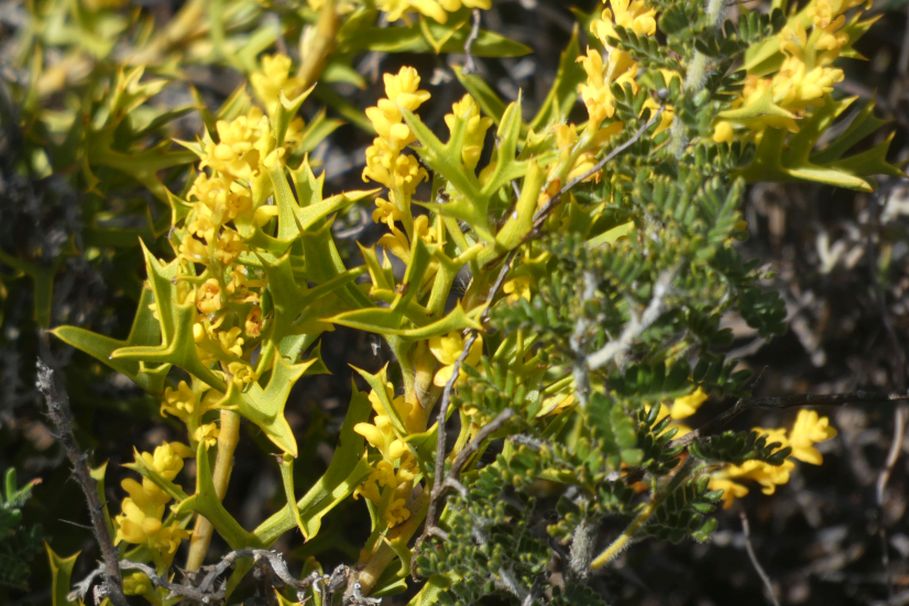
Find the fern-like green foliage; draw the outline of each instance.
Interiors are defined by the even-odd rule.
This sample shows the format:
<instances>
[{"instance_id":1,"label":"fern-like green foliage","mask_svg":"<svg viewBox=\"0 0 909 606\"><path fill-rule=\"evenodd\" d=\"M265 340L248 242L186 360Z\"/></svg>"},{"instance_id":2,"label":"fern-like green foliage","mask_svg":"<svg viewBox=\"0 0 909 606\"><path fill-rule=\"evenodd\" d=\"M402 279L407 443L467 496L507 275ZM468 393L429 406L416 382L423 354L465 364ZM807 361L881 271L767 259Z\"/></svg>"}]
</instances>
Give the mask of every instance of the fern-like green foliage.
<instances>
[{"instance_id":1,"label":"fern-like green foliage","mask_svg":"<svg viewBox=\"0 0 909 606\"><path fill-rule=\"evenodd\" d=\"M19 487L17 479L17 474L15 468L8 468L5 473L3 493L0 497L0 585L22 589L27 588L28 578L30 574L32 561L41 550L42 533L39 526L24 523L22 510L32 495L31 491L35 484L31 482Z\"/></svg>"}]
</instances>

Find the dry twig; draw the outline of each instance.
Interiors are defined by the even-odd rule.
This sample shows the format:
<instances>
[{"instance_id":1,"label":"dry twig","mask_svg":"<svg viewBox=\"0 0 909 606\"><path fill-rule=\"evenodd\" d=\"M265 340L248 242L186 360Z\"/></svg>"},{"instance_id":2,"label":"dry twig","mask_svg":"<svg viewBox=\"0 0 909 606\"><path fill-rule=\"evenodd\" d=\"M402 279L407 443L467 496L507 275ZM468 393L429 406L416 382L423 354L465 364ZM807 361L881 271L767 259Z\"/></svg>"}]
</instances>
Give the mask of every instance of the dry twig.
<instances>
[{"instance_id":1,"label":"dry twig","mask_svg":"<svg viewBox=\"0 0 909 606\"><path fill-rule=\"evenodd\" d=\"M118 563L117 551L113 544L105 519L94 481L91 477L85 454L80 449L73 433L73 422L68 395L54 366L46 336L43 334L40 344L42 352L37 361L37 371L36 386L46 400L48 416L54 426L58 437L73 468L73 475L80 487L86 500L94 535L100 549L103 562L104 585L102 592L116 606L128 606L122 588L122 580Z\"/></svg>"},{"instance_id":2,"label":"dry twig","mask_svg":"<svg viewBox=\"0 0 909 606\"><path fill-rule=\"evenodd\" d=\"M743 509L739 514L741 522L745 548L752 565L760 578L764 586L768 601L774 606L780 606L778 599L777 599L773 585L768 575L760 563L754 550L750 538L750 525L746 514Z\"/></svg>"}]
</instances>

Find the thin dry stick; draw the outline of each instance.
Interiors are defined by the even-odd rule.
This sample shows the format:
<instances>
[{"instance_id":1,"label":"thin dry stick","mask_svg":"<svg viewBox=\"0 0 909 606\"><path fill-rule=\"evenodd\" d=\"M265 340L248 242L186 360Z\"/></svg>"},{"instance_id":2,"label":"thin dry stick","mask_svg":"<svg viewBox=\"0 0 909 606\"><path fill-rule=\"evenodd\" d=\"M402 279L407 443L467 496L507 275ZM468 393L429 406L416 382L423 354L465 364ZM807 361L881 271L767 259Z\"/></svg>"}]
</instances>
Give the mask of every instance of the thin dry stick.
<instances>
[{"instance_id":1,"label":"thin dry stick","mask_svg":"<svg viewBox=\"0 0 909 606\"><path fill-rule=\"evenodd\" d=\"M449 475L452 479L456 479L469 458L476 452L489 437L507 423L515 414L511 408L506 408L491 421L480 429L474 437L458 454L452 464Z\"/></svg>"},{"instance_id":2,"label":"thin dry stick","mask_svg":"<svg viewBox=\"0 0 909 606\"><path fill-rule=\"evenodd\" d=\"M601 367L615 359L621 362L632 343L662 315L665 305L665 297L669 293L671 284L677 270L673 269L662 272L654 284L653 295L651 300L640 316L633 315L622 331L619 338L604 345L601 349L588 355L586 359L587 368L593 370Z\"/></svg>"},{"instance_id":3,"label":"thin dry stick","mask_svg":"<svg viewBox=\"0 0 909 606\"><path fill-rule=\"evenodd\" d=\"M888 536L885 515L888 482L901 452L905 436L907 411L905 404L901 404L894 410L894 427L892 439L883 465L876 480L875 491L878 519L878 534L881 550L881 561L888 597L892 598L894 594L894 587L890 569L890 558ZM879 280L875 280L874 291L882 322L893 353L893 365L895 385L900 392L906 392L907 382L905 349L901 343L892 319L885 290ZM867 240L869 265L874 270L871 275L877 275L876 269L880 261L879 251L873 234L880 231L880 212L872 212L871 216L874 229L869 231ZM902 63L904 54L909 48L909 42L904 40L900 58L901 72L905 71L906 66ZM880 193L872 199L877 210L882 207Z\"/></svg>"},{"instance_id":4,"label":"thin dry stick","mask_svg":"<svg viewBox=\"0 0 909 606\"><path fill-rule=\"evenodd\" d=\"M48 416L54 426L58 437L73 468L73 474L81 489L86 500L94 535L101 552L104 568L105 592L115 606L128 606L122 587L122 580L118 563L118 556L105 521L95 482L91 477L85 454L80 449L73 433L73 422L68 395L60 380L59 375L54 368L45 335L40 344L42 352L37 361L37 375L36 386L45 398Z\"/></svg>"},{"instance_id":5,"label":"thin dry stick","mask_svg":"<svg viewBox=\"0 0 909 606\"><path fill-rule=\"evenodd\" d=\"M773 587L771 580L761 565L753 548L750 538L750 525L746 513L741 510L739 514L741 522L745 548L752 565L763 583L768 601L774 606L780 606Z\"/></svg>"},{"instance_id":6,"label":"thin dry stick","mask_svg":"<svg viewBox=\"0 0 909 606\"><path fill-rule=\"evenodd\" d=\"M472 24L470 32L465 42L464 51L466 58L463 73L468 74L477 71L475 60L472 54L472 47L479 37L481 21L481 11L478 9L474 9L471 14Z\"/></svg>"},{"instance_id":7,"label":"thin dry stick","mask_svg":"<svg viewBox=\"0 0 909 606\"><path fill-rule=\"evenodd\" d=\"M133 570L141 572L146 575L154 586L166 589L172 596L198 603L207 604L221 603L225 598L224 585L216 587L217 581L241 559L249 558L258 564L267 564L268 568L282 584L296 590L299 602L307 599L303 592L310 589L323 591L331 585L334 573L330 576L314 572L300 580L289 570L282 554L278 551L248 548L235 550L228 553L217 563L203 568L206 574L196 585L191 582L177 583L158 575L155 569L147 564L123 559L119 563L119 567L126 571ZM99 568L94 570L74 587L67 597L72 601L85 599L96 579L103 574L103 569ZM361 603L376 604L380 601L358 595L359 591L355 585L352 591Z\"/></svg>"},{"instance_id":8,"label":"thin dry stick","mask_svg":"<svg viewBox=\"0 0 909 606\"><path fill-rule=\"evenodd\" d=\"M436 507L436 500L441 491L443 481L445 476L444 467L447 437L445 427L453 387L459 376L460 369L478 335L476 331L472 331L466 340L461 353L454 363L451 376L444 386L437 422L437 444L435 460L435 467L432 492L431 492L426 521L427 526L435 523Z\"/></svg>"},{"instance_id":9,"label":"thin dry stick","mask_svg":"<svg viewBox=\"0 0 909 606\"><path fill-rule=\"evenodd\" d=\"M879 538L881 545L881 559L888 595L892 599L894 592L892 578L890 570L890 560L889 545L885 523L885 516L884 507L886 503L887 487L891 475L902 449L905 436L906 424L906 405L899 405L894 412L894 430L892 438L884 464L877 478L876 485L876 499L879 521Z\"/></svg>"},{"instance_id":10,"label":"thin dry stick","mask_svg":"<svg viewBox=\"0 0 909 606\"><path fill-rule=\"evenodd\" d=\"M469 354L470 349L478 337L478 331L472 330L464 343L461 353L454 363L451 376L444 386L437 421L437 441L435 457L435 469L432 488L423 532L416 543L420 543L435 525L438 508L438 499L442 491L442 486L445 478L444 467L447 445L447 436L445 427L453 388L459 376L462 364ZM481 323L485 322L488 316L492 302L502 286L509 271L516 252L512 251L507 257L487 295L485 303L485 308L480 319Z\"/></svg>"},{"instance_id":11,"label":"thin dry stick","mask_svg":"<svg viewBox=\"0 0 909 606\"><path fill-rule=\"evenodd\" d=\"M302 58L302 64L297 74L303 83L303 89L308 88L316 83L337 43L337 34L341 24L341 20L335 6L335 0L327 0L323 5L314 31L305 48L305 54Z\"/></svg>"}]
</instances>

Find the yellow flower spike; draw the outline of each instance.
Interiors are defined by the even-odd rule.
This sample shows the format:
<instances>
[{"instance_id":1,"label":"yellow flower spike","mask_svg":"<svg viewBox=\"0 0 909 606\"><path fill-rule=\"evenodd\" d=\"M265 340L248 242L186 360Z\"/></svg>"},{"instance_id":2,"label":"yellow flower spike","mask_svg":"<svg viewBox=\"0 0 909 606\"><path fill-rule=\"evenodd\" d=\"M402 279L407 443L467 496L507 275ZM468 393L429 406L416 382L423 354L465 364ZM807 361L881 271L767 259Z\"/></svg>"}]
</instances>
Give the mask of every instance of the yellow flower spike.
<instances>
[{"instance_id":1,"label":"yellow flower spike","mask_svg":"<svg viewBox=\"0 0 909 606\"><path fill-rule=\"evenodd\" d=\"M673 420L680 420L691 416L696 413L698 409L709 397L699 386L695 391L688 395L681 397L675 399L671 405L669 414Z\"/></svg>"},{"instance_id":2,"label":"yellow flower spike","mask_svg":"<svg viewBox=\"0 0 909 606\"><path fill-rule=\"evenodd\" d=\"M403 66L396 75L385 73L383 79L387 99L397 106L414 112L418 107L430 98L430 92L419 89L421 79L416 69L410 66Z\"/></svg>"},{"instance_id":3,"label":"yellow flower spike","mask_svg":"<svg viewBox=\"0 0 909 606\"><path fill-rule=\"evenodd\" d=\"M115 534L115 543L125 542L139 545L144 544L159 556L170 557L182 541L190 534L176 525L164 526L163 521L166 504L171 498L146 478L140 483L128 477L120 484L129 496L123 499L121 506L121 513L114 518ZM184 444L175 442L160 444L153 453L137 453L137 457L163 477L171 481L183 467L183 459L192 456L192 451Z\"/></svg>"},{"instance_id":4,"label":"yellow flower spike","mask_svg":"<svg viewBox=\"0 0 909 606\"><path fill-rule=\"evenodd\" d=\"M216 123L217 143L207 133L203 140L203 151L200 167L208 167L232 177L249 181L260 172L260 164L273 147L273 141L267 117L256 107L244 115L239 116L230 121L221 120Z\"/></svg>"},{"instance_id":5,"label":"yellow flower spike","mask_svg":"<svg viewBox=\"0 0 909 606\"><path fill-rule=\"evenodd\" d=\"M821 454L813 445L832 438L838 434L835 429L829 425L829 418L819 416L816 411L802 409L799 413L789 433L789 445L792 449L791 456L803 462L818 466L823 462Z\"/></svg>"},{"instance_id":6,"label":"yellow flower spike","mask_svg":"<svg viewBox=\"0 0 909 606\"><path fill-rule=\"evenodd\" d=\"M293 67L291 60L288 56L281 54L263 56L261 63L260 70L250 75L250 81L257 96L271 114L276 111L282 94L288 99L292 99L300 95L303 91L303 83L299 78L290 75Z\"/></svg>"},{"instance_id":7,"label":"yellow flower spike","mask_svg":"<svg viewBox=\"0 0 909 606\"><path fill-rule=\"evenodd\" d=\"M486 133L493 123L492 119L481 115L479 107L474 99L469 94L453 104L451 113L444 116L445 124L453 134L457 120L465 121L463 145L461 152L462 162L471 170L475 168L482 153Z\"/></svg>"},{"instance_id":8,"label":"yellow flower spike","mask_svg":"<svg viewBox=\"0 0 909 606\"><path fill-rule=\"evenodd\" d=\"M618 49L610 49L605 56L595 49L588 48L586 54L578 58L587 76L585 82L581 83L578 89L589 115L589 128L599 129L600 124L606 119L612 118L615 113L615 98L611 90L612 85L618 83L628 83L636 92L637 86L634 77L637 68L630 55Z\"/></svg>"},{"instance_id":9,"label":"yellow flower spike","mask_svg":"<svg viewBox=\"0 0 909 606\"><path fill-rule=\"evenodd\" d=\"M252 200L249 188L220 174L210 177L203 172L198 175L188 193L187 197L190 202L196 201L204 205L211 213L212 221L220 225L226 221L242 216L248 215L252 208Z\"/></svg>"},{"instance_id":10,"label":"yellow flower spike","mask_svg":"<svg viewBox=\"0 0 909 606\"><path fill-rule=\"evenodd\" d=\"M365 110L367 116L378 135L366 151L366 165L362 174L363 181L372 180L403 196L405 200L399 200L390 195L388 200L398 206L398 214L390 216L384 212L379 215L391 226L392 221L403 217L405 211L409 213L409 200L419 183L427 178L427 174L414 157L403 153L403 149L416 139L403 120L402 109L414 111L431 96L427 91L419 89L420 78L415 68L404 66L395 74L384 74L386 98L379 99L376 105Z\"/></svg>"}]
</instances>

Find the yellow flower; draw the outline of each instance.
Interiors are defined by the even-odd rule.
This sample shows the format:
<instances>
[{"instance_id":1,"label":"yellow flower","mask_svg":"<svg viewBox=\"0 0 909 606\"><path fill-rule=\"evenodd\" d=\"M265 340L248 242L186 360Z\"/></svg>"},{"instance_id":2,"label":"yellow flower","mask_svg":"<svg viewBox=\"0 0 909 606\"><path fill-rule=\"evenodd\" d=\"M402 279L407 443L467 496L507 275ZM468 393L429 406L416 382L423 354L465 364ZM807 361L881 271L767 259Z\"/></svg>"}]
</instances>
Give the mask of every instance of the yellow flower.
<instances>
[{"instance_id":1,"label":"yellow flower","mask_svg":"<svg viewBox=\"0 0 909 606\"><path fill-rule=\"evenodd\" d=\"M204 444L205 446L209 448L215 445L218 439L219 429L216 423L207 423L199 426L193 433L193 438L196 442Z\"/></svg>"},{"instance_id":2,"label":"yellow flower","mask_svg":"<svg viewBox=\"0 0 909 606\"><path fill-rule=\"evenodd\" d=\"M479 107L474 99L469 94L453 104L451 113L444 116L444 120L452 135L459 120L464 123L463 144L461 150L461 158L464 164L471 170L475 168L482 152L484 140L487 131L493 123L492 119L480 115Z\"/></svg>"},{"instance_id":3,"label":"yellow flower","mask_svg":"<svg viewBox=\"0 0 909 606\"><path fill-rule=\"evenodd\" d=\"M393 228L396 221L400 221L403 215L394 202L381 198L377 198L375 202L376 208L372 214L373 221L378 223L381 222L386 224L389 228Z\"/></svg>"},{"instance_id":4,"label":"yellow flower","mask_svg":"<svg viewBox=\"0 0 909 606\"><path fill-rule=\"evenodd\" d=\"M149 578L143 572L134 572L123 577L123 590L126 595L142 595L151 591L153 587Z\"/></svg>"},{"instance_id":5,"label":"yellow flower","mask_svg":"<svg viewBox=\"0 0 909 606\"><path fill-rule=\"evenodd\" d=\"M733 141L734 137L734 132L732 124L728 121L724 120L720 120L715 124L712 138L715 143L724 143Z\"/></svg>"},{"instance_id":6,"label":"yellow flower","mask_svg":"<svg viewBox=\"0 0 909 606\"><path fill-rule=\"evenodd\" d=\"M120 484L129 496L123 499L121 506L121 513L114 518L115 534L115 543L125 542L135 544L145 544L160 558L166 559L173 555L182 540L190 535L175 523L168 525L164 525L165 505L171 498L148 479L143 479L142 484L128 477ZM136 453L142 462L165 479L172 481L183 467L183 458L193 455L189 447L181 443L172 442L159 445L153 453Z\"/></svg>"},{"instance_id":7,"label":"yellow flower","mask_svg":"<svg viewBox=\"0 0 909 606\"><path fill-rule=\"evenodd\" d=\"M829 417L820 417L816 411L801 409L789 434L789 445L792 449L791 456L803 462L815 465L822 465L822 455L814 446L814 444L835 437L837 432L829 423Z\"/></svg>"},{"instance_id":8,"label":"yellow flower","mask_svg":"<svg viewBox=\"0 0 909 606\"><path fill-rule=\"evenodd\" d=\"M399 190L407 198L411 197L421 181L427 179L427 174L414 157L403 153L401 149L391 146L387 140L377 137L366 151L366 166L362 174L364 180L372 180L381 184L392 190Z\"/></svg>"},{"instance_id":9,"label":"yellow flower","mask_svg":"<svg viewBox=\"0 0 909 606\"><path fill-rule=\"evenodd\" d=\"M724 490L724 507L729 507L735 498L740 498L748 493L748 488L741 482L747 480L759 483L764 494L773 494L778 486L788 482L796 460L817 465L822 463L821 453L814 447L815 443L834 437L837 433L829 424L829 418L821 417L814 411L801 410L788 435L785 428L776 428L772 429L756 428L755 430L765 436L768 444L775 443L791 448L791 454L780 466L774 466L762 461L754 460L745 461L742 465L729 465L711 475L710 486L712 490Z\"/></svg>"},{"instance_id":10,"label":"yellow flower","mask_svg":"<svg viewBox=\"0 0 909 606\"><path fill-rule=\"evenodd\" d=\"M203 142L202 168L208 167L237 179L250 180L259 173L262 162L274 146L274 140L271 134L268 119L258 108L253 108L245 115L239 116L230 121L221 120L216 123L217 143L206 133Z\"/></svg>"},{"instance_id":11,"label":"yellow flower","mask_svg":"<svg viewBox=\"0 0 909 606\"><path fill-rule=\"evenodd\" d=\"M180 381L176 389L168 387L164 392L164 400L161 404L160 411L162 416L166 414L179 418L185 421L189 416L193 414L197 404L197 398L195 394L185 381Z\"/></svg>"},{"instance_id":12,"label":"yellow flower","mask_svg":"<svg viewBox=\"0 0 909 606\"><path fill-rule=\"evenodd\" d=\"M833 89L834 84L843 80L844 76L842 70L818 66L809 70L805 63L798 57L790 56L785 59L777 74L772 78L773 96L774 102L790 111L799 110L829 94Z\"/></svg>"},{"instance_id":13,"label":"yellow flower","mask_svg":"<svg viewBox=\"0 0 909 606\"><path fill-rule=\"evenodd\" d=\"M303 91L303 82L298 78L290 75L292 67L292 60L287 56L282 54L266 55L262 58L260 70L250 75L250 81L257 96L266 107L270 114L274 114L281 100L282 95L289 100L296 99Z\"/></svg>"},{"instance_id":14,"label":"yellow flower","mask_svg":"<svg viewBox=\"0 0 909 606\"><path fill-rule=\"evenodd\" d=\"M611 90L611 86L616 83L629 83L634 91L638 89L634 77L636 66L628 53L619 49L612 49L607 51L604 62L604 55L592 48L588 48L586 54L578 59L586 73L587 78L579 87L579 92L586 107L590 118L590 123L596 129L603 120L614 117L616 100Z\"/></svg>"},{"instance_id":15,"label":"yellow flower","mask_svg":"<svg viewBox=\"0 0 909 606\"><path fill-rule=\"evenodd\" d=\"M709 397L699 386L695 391L688 395L676 398L671 405L669 414L673 420L680 420L691 416L696 413L698 409Z\"/></svg>"},{"instance_id":16,"label":"yellow flower","mask_svg":"<svg viewBox=\"0 0 909 606\"><path fill-rule=\"evenodd\" d=\"M502 286L503 293L507 295L506 300L510 302L515 302L521 299L530 300L532 293L531 286L532 284L529 276L517 276L505 282Z\"/></svg>"},{"instance_id":17,"label":"yellow flower","mask_svg":"<svg viewBox=\"0 0 909 606\"><path fill-rule=\"evenodd\" d=\"M727 509L732 506L735 499L740 499L747 495L749 490L746 486L729 478L715 474L710 478L709 485L709 489L713 491L718 490L723 491L723 507Z\"/></svg>"},{"instance_id":18,"label":"yellow flower","mask_svg":"<svg viewBox=\"0 0 909 606\"><path fill-rule=\"evenodd\" d=\"M221 309L222 305L221 290L220 284L217 279L210 278L196 289L196 306L200 313L207 314L214 313Z\"/></svg>"},{"instance_id":19,"label":"yellow flower","mask_svg":"<svg viewBox=\"0 0 909 606\"><path fill-rule=\"evenodd\" d=\"M262 313L261 308L256 306L250 309L244 321L244 333L251 338L256 338L260 336L264 323L264 319Z\"/></svg>"},{"instance_id":20,"label":"yellow flower","mask_svg":"<svg viewBox=\"0 0 909 606\"><path fill-rule=\"evenodd\" d=\"M205 205L211 213L212 221L219 225L243 215L249 215L252 209L252 201L249 188L220 174L210 177L203 172L198 175L188 193L188 199L191 201L195 200Z\"/></svg>"},{"instance_id":21,"label":"yellow flower","mask_svg":"<svg viewBox=\"0 0 909 606\"><path fill-rule=\"evenodd\" d=\"M245 362L234 361L227 364L227 371L231 378L231 381L238 387L242 388L256 380L254 369L250 365Z\"/></svg>"},{"instance_id":22,"label":"yellow flower","mask_svg":"<svg viewBox=\"0 0 909 606\"><path fill-rule=\"evenodd\" d=\"M406 507L406 501L402 498L395 498L384 513L384 517L389 527L393 527L402 523L408 519L411 514L410 510Z\"/></svg>"},{"instance_id":23,"label":"yellow flower","mask_svg":"<svg viewBox=\"0 0 909 606\"><path fill-rule=\"evenodd\" d=\"M598 40L608 47L612 45L616 37L615 26L620 26L631 31L640 36L651 36L656 32L655 9L649 7L643 2L639 0L608 0L609 7L603 10L599 19L595 19L591 24L591 31Z\"/></svg>"},{"instance_id":24,"label":"yellow flower","mask_svg":"<svg viewBox=\"0 0 909 606\"><path fill-rule=\"evenodd\" d=\"M435 374L433 382L437 386L445 386L452 375L455 363L462 353L464 346L464 340L460 332L455 331L444 336L434 337L429 340L429 348L435 358L443 365ZM471 346L467 356L464 361L465 365L471 366L479 362L482 355L482 336L478 335ZM458 379L463 380L463 372Z\"/></svg>"},{"instance_id":25,"label":"yellow flower","mask_svg":"<svg viewBox=\"0 0 909 606\"><path fill-rule=\"evenodd\" d=\"M145 452L141 453L141 457L145 464L154 470L160 475L168 480L174 479L183 466L183 459L193 456L193 451L185 444L177 442L166 442L156 447L153 453Z\"/></svg>"},{"instance_id":26,"label":"yellow flower","mask_svg":"<svg viewBox=\"0 0 909 606\"><path fill-rule=\"evenodd\" d=\"M386 407L390 405L403 421L408 432L416 432L425 428L425 420L421 414L414 414L420 404L409 404L403 396L394 397L393 385L385 380L384 388L379 392L371 391L368 397L375 413L372 423L361 422L354 426L354 431L365 438L368 444L378 451L381 458L373 463L373 467L369 475L355 490L355 496L363 496L379 506L382 517L390 528L408 519L411 513L406 507L406 497L412 489L418 466L409 446L401 439L397 437ZM379 376L384 378L384 369Z\"/></svg>"}]
</instances>

